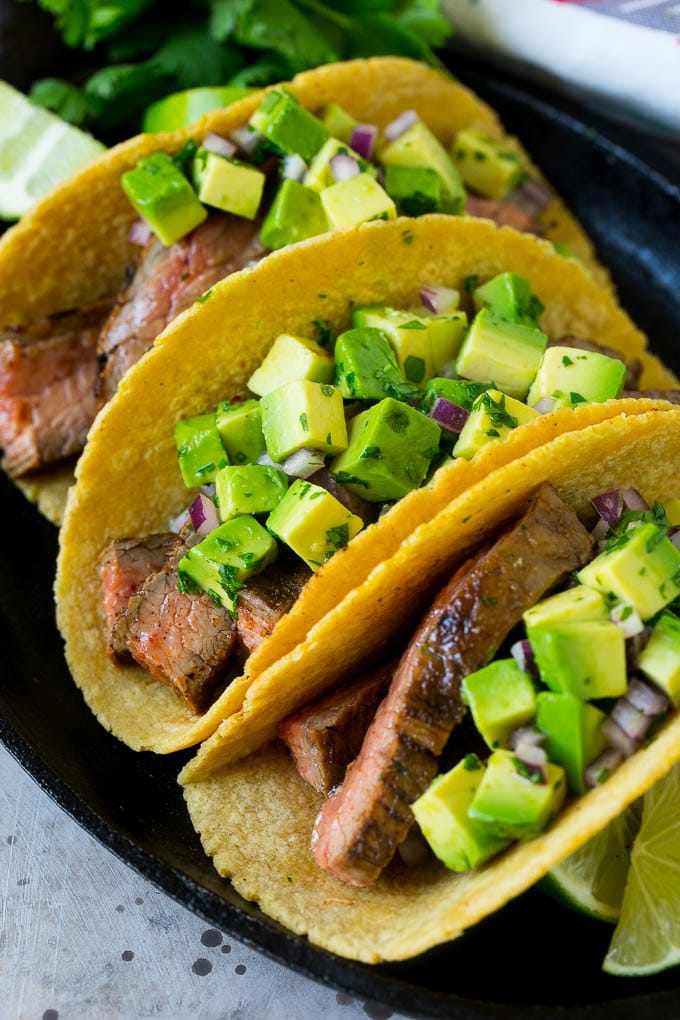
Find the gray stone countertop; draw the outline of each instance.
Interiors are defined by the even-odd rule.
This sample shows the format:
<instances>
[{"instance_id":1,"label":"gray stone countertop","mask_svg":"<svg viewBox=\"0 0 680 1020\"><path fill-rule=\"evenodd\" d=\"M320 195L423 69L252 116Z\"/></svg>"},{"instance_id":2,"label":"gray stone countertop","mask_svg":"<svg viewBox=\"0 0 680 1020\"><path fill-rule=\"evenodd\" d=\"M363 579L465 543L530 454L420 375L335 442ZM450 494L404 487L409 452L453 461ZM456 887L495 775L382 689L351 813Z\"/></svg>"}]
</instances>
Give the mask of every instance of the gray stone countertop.
<instances>
[{"instance_id":1,"label":"gray stone countertop","mask_svg":"<svg viewBox=\"0 0 680 1020\"><path fill-rule=\"evenodd\" d=\"M128 1020L151 1017L161 1020L295 1020L323 1016L325 1020L386 1020L399 1015L376 1003L362 1002L311 981L270 960L204 923L117 859L56 806L4 749L0 747L0 1016L5 1020Z\"/></svg>"}]
</instances>

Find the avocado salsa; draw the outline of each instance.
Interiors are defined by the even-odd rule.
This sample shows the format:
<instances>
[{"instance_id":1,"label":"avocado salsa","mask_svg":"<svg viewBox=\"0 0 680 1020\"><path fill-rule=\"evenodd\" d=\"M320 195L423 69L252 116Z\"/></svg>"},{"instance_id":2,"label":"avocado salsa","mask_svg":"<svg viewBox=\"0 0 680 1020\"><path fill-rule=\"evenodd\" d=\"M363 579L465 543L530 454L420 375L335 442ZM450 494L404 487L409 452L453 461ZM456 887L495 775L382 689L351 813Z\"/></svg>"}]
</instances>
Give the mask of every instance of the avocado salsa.
<instances>
[{"instance_id":1,"label":"avocado salsa","mask_svg":"<svg viewBox=\"0 0 680 1020\"><path fill-rule=\"evenodd\" d=\"M403 113L380 133L375 125L359 123L336 104L322 108L318 117L305 109L283 87L269 91L245 127L232 132L228 140L212 133L200 144L191 140L175 158L159 151L145 157L121 178L122 188L147 225L167 247L195 229L208 217L207 207L251 220L261 216L260 243L270 251L326 232L372 220L439 212L455 215L464 214L468 189L490 203L479 215L493 215L491 203L507 199L516 204L514 226L541 232L534 218L552 201L552 195L532 177L521 157L474 127L459 131L448 151L412 110ZM520 190L525 183L531 185L525 196ZM268 182L278 175L279 181L271 186Z\"/></svg>"}]
</instances>

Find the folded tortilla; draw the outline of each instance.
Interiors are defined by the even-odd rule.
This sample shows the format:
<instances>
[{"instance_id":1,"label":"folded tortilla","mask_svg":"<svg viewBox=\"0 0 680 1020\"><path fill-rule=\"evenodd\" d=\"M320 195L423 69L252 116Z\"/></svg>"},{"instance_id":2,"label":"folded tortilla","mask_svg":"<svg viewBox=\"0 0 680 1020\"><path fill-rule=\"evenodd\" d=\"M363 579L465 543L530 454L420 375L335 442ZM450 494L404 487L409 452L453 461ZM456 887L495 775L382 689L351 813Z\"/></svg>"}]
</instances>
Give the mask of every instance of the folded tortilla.
<instances>
[{"instance_id":1,"label":"folded tortilla","mask_svg":"<svg viewBox=\"0 0 680 1020\"><path fill-rule=\"evenodd\" d=\"M420 286L439 282L462 290L464 278L474 273L487 278L507 269L526 277L545 308L541 323L551 338L573 332L644 361L646 383L663 374L642 336L608 293L600 288L576 261L559 257L548 242L479 220L437 216L369 223L346 232L315 238L270 256L256 267L231 276L213 288L210 299L183 312L124 379L116 396L98 416L77 469L77 483L70 492L61 538L56 587L58 623L65 640L67 659L75 680L100 722L133 748L165 753L202 741L238 710L254 679L292 650L303 656L311 629L382 561L391 557L422 522L433 519L447 504L494 469L559 435L623 413L638 414L650 407L671 405L639 399L558 410L515 430L505 442L491 443L471 461L457 460L438 470L430 484L409 494L323 566L306 585L292 610L248 660L246 675L233 681L205 714L194 716L171 691L138 667L113 663L106 654L97 558L112 539L166 530L170 518L189 503L180 475L173 432L175 423L245 390L247 380L282 331L310 335L313 322L324 318L334 333L349 327L352 304L417 305Z\"/></svg>"},{"instance_id":2,"label":"folded tortilla","mask_svg":"<svg viewBox=\"0 0 680 1020\"><path fill-rule=\"evenodd\" d=\"M584 843L664 775L680 757L680 719L675 711L650 745L634 754L602 785L570 803L544 835L514 846L482 868L456 875L434 859L410 868L397 858L372 887L358 889L336 881L315 865L310 849L310 832L324 799L300 779L285 748L277 742L255 751L275 735L276 719L328 690L346 670L357 669L376 643L395 637L404 623L406 606L421 598L424 611L430 603L422 591L445 564L451 572L475 544L521 513L541 482L550 481L570 507L583 514L594 494L632 485L650 500L677 497L680 483L680 408L631 416L623 414L584 429L562 435L491 473L449 504L437 517L422 524L390 559L383 562L310 632L304 647L269 669L267 697L254 698L255 684L240 714L227 722L201 749L180 775L192 821L216 867L246 899L257 901L263 911L310 941L340 955L370 963L408 958L452 939L517 896Z\"/></svg>"},{"instance_id":3,"label":"folded tortilla","mask_svg":"<svg viewBox=\"0 0 680 1020\"><path fill-rule=\"evenodd\" d=\"M139 249L128 241L129 228L138 215L120 187L120 176L146 155L156 151L177 152L188 138L200 139L209 131L224 135L245 124L262 99L262 91L221 110L210 112L188 130L137 136L113 148L53 190L0 239L0 325L27 325L49 315L115 295L123 283L126 269ZM301 74L285 87L306 107L315 112L328 103L337 103L359 120L383 127L406 109L414 109L447 147L459 129L477 127L517 151L532 166L517 140L507 137L495 113L474 94L452 78L410 59L388 57L334 64ZM568 247L606 287L609 276L596 260L590 240L558 198L540 216L547 238ZM18 482L22 489L52 521L61 522L67 488L72 482L72 466L57 465Z\"/></svg>"}]
</instances>

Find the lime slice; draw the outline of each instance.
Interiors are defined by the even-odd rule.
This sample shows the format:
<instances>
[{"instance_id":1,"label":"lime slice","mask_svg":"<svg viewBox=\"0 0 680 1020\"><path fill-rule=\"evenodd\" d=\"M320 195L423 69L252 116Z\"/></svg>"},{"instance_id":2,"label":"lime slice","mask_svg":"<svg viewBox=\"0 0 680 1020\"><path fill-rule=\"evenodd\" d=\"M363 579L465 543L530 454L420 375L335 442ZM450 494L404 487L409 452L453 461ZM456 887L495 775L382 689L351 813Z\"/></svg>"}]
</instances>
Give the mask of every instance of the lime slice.
<instances>
[{"instance_id":1,"label":"lime slice","mask_svg":"<svg viewBox=\"0 0 680 1020\"><path fill-rule=\"evenodd\" d=\"M144 114L142 128L146 132L157 132L188 127L196 121L206 112L227 106L251 93L255 89L233 86L222 87L200 87L174 93L167 96L148 107Z\"/></svg>"},{"instance_id":2,"label":"lime slice","mask_svg":"<svg viewBox=\"0 0 680 1020\"><path fill-rule=\"evenodd\" d=\"M70 176L80 167L105 151L105 147L89 135L63 121L55 115L34 105L22 94L0 80L0 219L17 219L42 195L56 184Z\"/></svg>"},{"instance_id":3,"label":"lime slice","mask_svg":"<svg viewBox=\"0 0 680 1020\"><path fill-rule=\"evenodd\" d=\"M544 889L560 901L579 912L602 921L616 923L619 917L630 860L631 847L640 823L639 808L634 804L587 843L567 858L547 875L542 884Z\"/></svg>"},{"instance_id":4,"label":"lime slice","mask_svg":"<svg viewBox=\"0 0 680 1020\"><path fill-rule=\"evenodd\" d=\"M678 807L680 803L680 765L676 765L670 773L645 794L640 831L633 845L630 869L618 925L614 933L603 967L607 973L625 976L638 976L655 973L680 963L680 828L678 824Z\"/></svg>"}]
</instances>

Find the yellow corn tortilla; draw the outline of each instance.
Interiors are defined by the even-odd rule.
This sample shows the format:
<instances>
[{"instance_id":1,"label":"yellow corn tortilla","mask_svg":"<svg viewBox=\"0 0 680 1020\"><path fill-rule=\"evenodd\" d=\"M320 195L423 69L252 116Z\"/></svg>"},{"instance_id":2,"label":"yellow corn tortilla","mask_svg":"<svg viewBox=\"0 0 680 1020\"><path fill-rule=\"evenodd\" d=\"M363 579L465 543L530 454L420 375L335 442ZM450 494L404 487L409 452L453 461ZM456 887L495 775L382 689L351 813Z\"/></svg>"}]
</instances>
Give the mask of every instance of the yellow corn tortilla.
<instances>
[{"instance_id":1,"label":"yellow corn tortilla","mask_svg":"<svg viewBox=\"0 0 680 1020\"><path fill-rule=\"evenodd\" d=\"M555 411L514 432L505 443L492 444L472 462L456 461L437 473L431 485L408 495L380 520L332 558L306 586L294 609L248 662L248 676L235 680L204 716L193 716L173 693L137 667L114 664L106 656L100 609L98 556L111 539L166 529L171 516L187 505L188 497L178 470L173 431L176 420L196 414L245 389L246 382L280 332L308 334L314 320L325 319L336 333L350 324L351 303L417 305L420 286L437 281L461 289L466 276L476 273L485 278L507 269L526 276L546 308L542 322L550 337L572 332L645 360L645 371L656 372L656 364L645 351L644 339L608 293L599 288L576 261L560 258L546 241L480 220L432 216L419 219L369 223L349 231L314 239L272 255L254 268L232 276L215 286L209 299L180 315L123 381L116 396L98 416L77 469L77 484L70 492L61 538L57 583L58 620L72 674L99 721L133 748L165 753L202 741L239 708L254 676L304 641L309 630L382 560L391 556L418 524L435 516L456 496L498 466L561 433L577 429L627 410L634 415L655 404L639 399Z\"/></svg>"},{"instance_id":2,"label":"yellow corn tortilla","mask_svg":"<svg viewBox=\"0 0 680 1020\"><path fill-rule=\"evenodd\" d=\"M680 484L680 409L613 418L575 433L565 434L492 473L454 501L436 518L419 527L392 559L376 567L366 583L349 594L310 634L303 655L292 654L269 670L280 696L271 691L277 711L267 713L264 703L251 706L250 718L230 721L207 742L181 775L191 819L216 867L246 899L257 901L264 912L314 943L340 955L370 963L408 958L457 936L525 890L585 842L665 774L680 757L680 719L676 711L649 747L636 753L606 783L571 803L546 833L528 842L519 843L481 869L456 876L433 858L416 867L406 867L398 858L372 887L359 890L332 879L315 865L309 847L312 825L324 799L300 779L286 751L278 742L241 759L275 732L274 715L285 716L291 700L287 693L295 685L308 691L307 703L334 683L343 670L360 664L375 642L398 633L404 617L403 604L422 598L423 583L446 562L450 572L473 544L519 514L540 482L551 481L571 507L582 513L593 495L619 486L634 485L651 500L677 496Z\"/></svg>"},{"instance_id":3,"label":"yellow corn tortilla","mask_svg":"<svg viewBox=\"0 0 680 1020\"><path fill-rule=\"evenodd\" d=\"M128 232L137 214L120 187L120 176L147 154L157 151L177 152L188 138L202 138L209 130L223 135L246 123L265 93L256 93L222 110L209 113L192 127L181 131L137 136L106 152L52 191L0 239L0 325L27 325L45 316L116 294L138 249L128 241ZM331 102L338 103L357 119L383 127L406 109L414 109L447 147L457 132L466 127L477 127L516 150L532 166L517 140L507 137L495 113L464 86L444 74L410 59L388 57L334 64L301 74L286 86L304 106L314 111ZM608 275L596 260L590 240L558 198L541 215L546 237L562 244L583 261L601 284L608 285ZM51 521L60 523L68 487L72 482L71 471L60 466L43 470L17 484Z\"/></svg>"}]
</instances>

